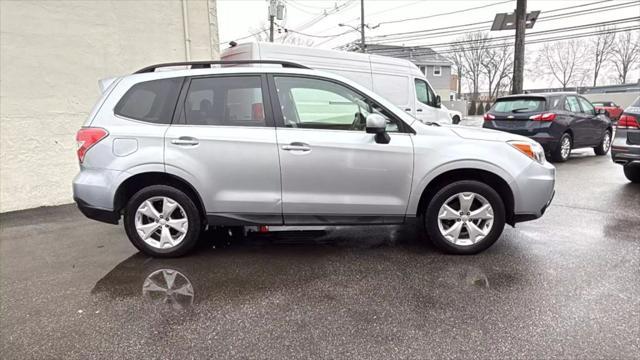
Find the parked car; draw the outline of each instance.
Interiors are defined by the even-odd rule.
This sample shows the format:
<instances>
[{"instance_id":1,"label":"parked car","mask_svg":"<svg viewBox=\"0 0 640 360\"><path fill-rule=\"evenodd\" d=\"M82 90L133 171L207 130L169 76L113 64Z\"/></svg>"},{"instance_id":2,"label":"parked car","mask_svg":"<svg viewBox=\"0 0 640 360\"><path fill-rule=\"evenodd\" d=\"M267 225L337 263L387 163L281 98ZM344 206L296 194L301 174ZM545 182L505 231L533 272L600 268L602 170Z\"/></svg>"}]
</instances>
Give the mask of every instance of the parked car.
<instances>
[{"instance_id":1,"label":"parked car","mask_svg":"<svg viewBox=\"0 0 640 360\"><path fill-rule=\"evenodd\" d=\"M596 154L601 156L607 154L611 145L612 129L612 123L603 110L597 111L587 99L575 93L543 93L539 94L513 95L499 98L484 117L483 128L494 129L525 136L537 141L542 145L546 153L550 154L553 161L564 162L569 158L572 149L592 147Z\"/></svg>"},{"instance_id":2,"label":"parked car","mask_svg":"<svg viewBox=\"0 0 640 360\"><path fill-rule=\"evenodd\" d=\"M133 74L103 82L104 93L77 136L80 171L73 181L74 198L81 211L90 218L117 224L122 217L127 237L141 251L155 257L181 256L193 248L203 227L274 225L351 225L400 224L417 217L432 241L447 253L472 254L484 250L497 240L505 225L542 217L554 194L555 168L546 161L541 145L522 136L479 129L424 124L365 87L340 76L281 61L284 68L259 66L277 61L247 61L259 65L251 67L194 68L221 62L200 62L153 65ZM187 64L191 69L160 71L154 70Z\"/></svg>"},{"instance_id":3,"label":"parked car","mask_svg":"<svg viewBox=\"0 0 640 360\"><path fill-rule=\"evenodd\" d=\"M441 98L435 92L424 75L415 64L407 60L377 55L373 55L351 52L277 44L273 43L253 42L234 46L223 51L221 55L221 60L289 60L311 68L328 72L343 76L386 98L401 109L409 113L423 122L438 122L444 124L452 124L452 118L446 108L441 105Z\"/></svg>"},{"instance_id":4,"label":"parked car","mask_svg":"<svg viewBox=\"0 0 640 360\"><path fill-rule=\"evenodd\" d=\"M462 118L462 113L459 111L446 108L443 104L442 107L443 108L448 112L448 113L451 119L451 123L455 125L458 125L460 122Z\"/></svg>"},{"instance_id":5,"label":"parked car","mask_svg":"<svg viewBox=\"0 0 640 360\"><path fill-rule=\"evenodd\" d=\"M614 162L623 166L625 176L632 182L636 183L640 183L640 97L637 97L633 103L625 109L617 124L616 134L612 146L612 158Z\"/></svg>"},{"instance_id":6,"label":"parked car","mask_svg":"<svg viewBox=\"0 0 640 360\"><path fill-rule=\"evenodd\" d=\"M612 101L597 101L592 103L597 110L604 110L607 116L613 121L617 121L623 112L623 108Z\"/></svg>"}]
</instances>

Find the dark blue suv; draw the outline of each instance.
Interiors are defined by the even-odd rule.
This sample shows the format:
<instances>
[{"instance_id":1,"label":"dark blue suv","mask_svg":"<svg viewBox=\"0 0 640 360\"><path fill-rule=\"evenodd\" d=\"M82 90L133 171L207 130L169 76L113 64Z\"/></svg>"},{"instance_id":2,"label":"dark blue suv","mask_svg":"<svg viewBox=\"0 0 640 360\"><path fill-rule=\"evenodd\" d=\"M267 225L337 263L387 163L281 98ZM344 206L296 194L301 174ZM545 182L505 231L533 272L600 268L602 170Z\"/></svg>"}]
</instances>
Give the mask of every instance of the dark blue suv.
<instances>
[{"instance_id":1,"label":"dark blue suv","mask_svg":"<svg viewBox=\"0 0 640 360\"><path fill-rule=\"evenodd\" d=\"M484 116L484 128L500 130L528 137L539 142L554 161L563 162L569 158L572 149L592 147L597 155L604 155L608 153L611 144L612 134L612 123L603 111L597 111L589 101L575 93L542 93L536 94L512 95L497 99L494 105Z\"/></svg>"}]
</instances>

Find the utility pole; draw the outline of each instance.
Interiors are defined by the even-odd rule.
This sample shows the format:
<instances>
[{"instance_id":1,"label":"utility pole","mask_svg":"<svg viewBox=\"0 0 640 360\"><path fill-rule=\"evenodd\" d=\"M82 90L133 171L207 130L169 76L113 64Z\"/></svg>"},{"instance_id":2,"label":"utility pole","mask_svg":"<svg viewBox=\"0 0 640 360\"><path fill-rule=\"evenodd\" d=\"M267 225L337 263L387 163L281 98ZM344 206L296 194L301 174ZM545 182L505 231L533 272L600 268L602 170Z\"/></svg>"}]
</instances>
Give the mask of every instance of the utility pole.
<instances>
[{"instance_id":1,"label":"utility pole","mask_svg":"<svg viewBox=\"0 0 640 360\"><path fill-rule=\"evenodd\" d=\"M517 5L515 13L515 23L516 28L515 37L514 62L513 84L512 89L512 94L521 94L523 91L524 63L525 43L525 37L527 17L527 9L526 11L527 0L517 0Z\"/></svg>"},{"instance_id":2,"label":"utility pole","mask_svg":"<svg viewBox=\"0 0 640 360\"><path fill-rule=\"evenodd\" d=\"M361 52L364 53L366 52L365 37L365 28L364 9L364 0L361 0L361 24L360 28L361 36Z\"/></svg>"},{"instance_id":3,"label":"utility pole","mask_svg":"<svg viewBox=\"0 0 640 360\"><path fill-rule=\"evenodd\" d=\"M270 25L269 30L269 42L273 42L274 40L274 20L275 16L274 15L270 15L269 18Z\"/></svg>"}]
</instances>

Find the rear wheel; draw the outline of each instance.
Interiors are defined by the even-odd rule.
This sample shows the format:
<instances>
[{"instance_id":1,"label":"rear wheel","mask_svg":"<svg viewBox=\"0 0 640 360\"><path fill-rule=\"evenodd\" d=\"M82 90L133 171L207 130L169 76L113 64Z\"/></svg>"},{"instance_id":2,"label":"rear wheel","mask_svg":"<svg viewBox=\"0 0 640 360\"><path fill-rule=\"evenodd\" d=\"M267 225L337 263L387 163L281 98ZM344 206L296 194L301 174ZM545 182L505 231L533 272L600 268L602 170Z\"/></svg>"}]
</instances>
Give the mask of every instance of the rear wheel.
<instances>
[{"instance_id":1,"label":"rear wheel","mask_svg":"<svg viewBox=\"0 0 640 360\"><path fill-rule=\"evenodd\" d=\"M594 147L594 151L596 155L601 156L606 155L609 151L611 144L611 131L607 130L603 136L602 140L598 146Z\"/></svg>"},{"instance_id":2,"label":"rear wheel","mask_svg":"<svg viewBox=\"0 0 640 360\"><path fill-rule=\"evenodd\" d=\"M197 243L201 229L200 213L192 199L180 190L166 185L154 185L142 189L132 196L125 209L124 216L125 231L133 245L145 254L156 257L175 257L183 255L190 251Z\"/></svg>"},{"instance_id":3,"label":"rear wheel","mask_svg":"<svg viewBox=\"0 0 640 360\"><path fill-rule=\"evenodd\" d=\"M458 254L475 254L488 248L496 241L501 234L505 223L505 211L503 202L497 192L487 185L478 181L464 180L447 185L437 192L428 205L424 219L425 227L431 241L438 247L447 253Z\"/></svg>"},{"instance_id":4,"label":"rear wheel","mask_svg":"<svg viewBox=\"0 0 640 360\"><path fill-rule=\"evenodd\" d=\"M570 156L571 152L572 144L572 138L570 134L564 133L561 137L556 149L551 152L553 162L564 162L568 160Z\"/></svg>"},{"instance_id":5,"label":"rear wheel","mask_svg":"<svg viewBox=\"0 0 640 360\"><path fill-rule=\"evenodd\" d=\"M460 117L458 115L454 115L452 118L452 122L454 125L458 125L460 122Z\"/></svg>"},{"instance_id":6,"label":"rear wheel","mask_svg":"<svg viewBox=\"0 0 640 360\"><path fill-rule=\"evenodd\" d=\"M622 169L624 169L624 173L628 180L634 183L640 183L640 166L635 166L627 165Z\"/></svg>"}]
</instances>

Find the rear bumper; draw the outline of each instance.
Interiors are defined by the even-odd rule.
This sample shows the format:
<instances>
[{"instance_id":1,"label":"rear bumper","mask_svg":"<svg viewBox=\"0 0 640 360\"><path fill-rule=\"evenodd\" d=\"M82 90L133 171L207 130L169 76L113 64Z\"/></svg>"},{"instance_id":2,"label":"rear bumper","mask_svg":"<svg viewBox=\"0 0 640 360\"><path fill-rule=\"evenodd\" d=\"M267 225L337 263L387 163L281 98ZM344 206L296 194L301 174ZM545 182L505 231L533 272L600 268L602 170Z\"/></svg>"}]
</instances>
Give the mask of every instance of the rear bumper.
<instances>
[{"instance_id":1,"label":"rear bumper","mask_svg":"<svg viewBox=\"0 0 640 360\"><path fill-rule=\"evenodd\" d=\"M112 224L119 224L120 214L111 210L109 210L92 207L82 200L74 197L74 201L75 201L80 211L88 218L99 221Z\"/></svg>"}]
</instances>

